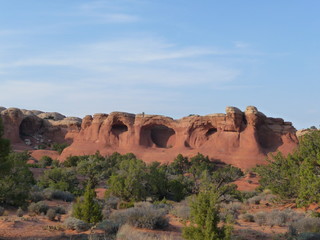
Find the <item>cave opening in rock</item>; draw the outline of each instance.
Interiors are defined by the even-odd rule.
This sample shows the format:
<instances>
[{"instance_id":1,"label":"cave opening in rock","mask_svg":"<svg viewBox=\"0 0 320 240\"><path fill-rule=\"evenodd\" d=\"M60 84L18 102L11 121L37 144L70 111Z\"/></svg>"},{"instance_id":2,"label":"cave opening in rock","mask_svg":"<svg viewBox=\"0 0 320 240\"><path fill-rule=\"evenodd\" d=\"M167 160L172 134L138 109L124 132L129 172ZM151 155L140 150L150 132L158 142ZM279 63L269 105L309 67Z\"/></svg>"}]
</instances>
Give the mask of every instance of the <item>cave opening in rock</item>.
<instances>
[{"instance_id":1,"label":"cave opening in rock","mask_svg":"<svg viewBox=\"0 0 320 240\"><path fill-rule=\"evenodd\" d=\"M119 123L113 124L111 130L113 134L117 136L129 130L128 129L128 128L124 123L120 122Z\"/></svg>"},{"instance_id":2,"label":"cave opening in rock","mask_svg":"<svg viewBox=\"0 0 320 240\"><path fill-rule=\"evenodd\" d=\"M157 147L162 148L168 148L173 146L174 142L174 141L173 137L175 136L175 132L173 129L163 125L155 125L157 126L153 126L150 130L150 136L152 141Z\"/></svg>"},{"instance_id":3,"label":"cave opening in rock","mask_svg":"<svg viewBox=\"0 0 320 240\"><path fill-rule=\"evenodd\" d=\"M176 133L173 129L161 124L157 124L153 125L144 126L141 128L140 139L140 145L147 146L145 147L150 147L154 146L158 148L170 148L174 146L175 144L175 137Z\"/></svg>"},{"instance_id":4,"label":"cave opening in rock","mask_svg":"<svg viewBox=\"0 0 320 240\"><path fill-rule=\"evenodd\" d=\"M43 125L43 121L39 119L37 119L30 117L26 117L21 123L19 127L19 134L22 139L29 137L33 137L36 134L41 134L44 132L42 131Z\"/></svg>"},{"instance_id":5,"label":"cave opening in rock","mask_svg":"<svg viewBox=\"0 0 320 240\"><path fill-rule=\"evenodd\" d=\"M217 129L215 128L211 128L206 132L206 136L208 137L217 132Z\"/></svg>"}]
</instances>

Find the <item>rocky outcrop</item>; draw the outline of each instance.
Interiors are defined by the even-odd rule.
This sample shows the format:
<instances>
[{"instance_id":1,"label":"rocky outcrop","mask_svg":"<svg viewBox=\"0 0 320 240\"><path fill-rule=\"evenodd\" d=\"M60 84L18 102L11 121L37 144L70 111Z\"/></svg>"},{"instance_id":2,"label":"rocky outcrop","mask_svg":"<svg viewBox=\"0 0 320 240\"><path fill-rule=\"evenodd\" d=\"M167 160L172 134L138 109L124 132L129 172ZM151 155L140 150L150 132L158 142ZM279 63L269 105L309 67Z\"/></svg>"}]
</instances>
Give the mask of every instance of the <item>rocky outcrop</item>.
<instances>
[{"instance_id":1,"label":"rocky outcrop","mask_svg":"<svg viewBox=\"0 0 320 240\"><path fill-rule=\"evenodd\" d=\"M296 130L290 122L285 122L281 119L267 117L253 106L249 106L244 112L234 107L226 107L226 114L212 114L204 116L192 115L178 120L158 115L134 114L115 112L108 114L96 114L92 116L87 116L83 119L81 129L71 146L65 149L60 159L63 159L70 155L92 154L99 150L102 154L110 154L115 151L122 153L132 152L145 161L153 161L168 162L173 160L177 154L181 153L185 155L191 156L199 152L209 156L210 158L232 164L242 168L250 168L256 165L265 163L265 157L270 153L280 150L286 154L292 151L297 145L298 141L295 134Z\"/></svg>"},{"instance_id":2,"label":"rocky outcrop","mask_svg":"<svg viewBox=\"0 0 320 240\"><path fill-rule=\"evenodd\" d=\"M48 144L52 142L68 142L72 145L65 149L60 157L60 161L71 155L93 154L97 151L104 155L112 153L116 151L122 153L132 152L145 161L152 161L167 162L171 161L180 153L191 156L199 152L208 156L213 160L219 160L245 169L253 167L257 164L263 164L267 155L279 150L286 154L290 152L297 146L298 142L295 129L290 122L286 122L282 119L266 117L263 113L259 112L256 107L248 106L244 112L234 107L226 107L226 114L210 114L205 116L193 115L177 120L164 116L115 112L108 114L100 113L92 116L88 115L82 119L71 117L66 117L58 113L45 113L35 110L22 110L14 108L2 109L1 114L5 128L5 137L9 138L13 143L23 143L34 147L40 144Z\"/></svg>"},{"instance_id":3,"label":"rocky outcrop","mask_svg":"<svg viewBox=\"0 0 320 240\"><path fill-rule=\"evenodd\" d=\"M58 113L46 113L36 110L29 110L14 108L0 108L0 116L2 117L4 126L4 137L9 139L14 146L17 144L24 144L32 148L38 148L42 145L49 145L53 142L72 142L74 137L79 133L81 126L81 118L66 117Z\"/></svg>"}]
</instances>

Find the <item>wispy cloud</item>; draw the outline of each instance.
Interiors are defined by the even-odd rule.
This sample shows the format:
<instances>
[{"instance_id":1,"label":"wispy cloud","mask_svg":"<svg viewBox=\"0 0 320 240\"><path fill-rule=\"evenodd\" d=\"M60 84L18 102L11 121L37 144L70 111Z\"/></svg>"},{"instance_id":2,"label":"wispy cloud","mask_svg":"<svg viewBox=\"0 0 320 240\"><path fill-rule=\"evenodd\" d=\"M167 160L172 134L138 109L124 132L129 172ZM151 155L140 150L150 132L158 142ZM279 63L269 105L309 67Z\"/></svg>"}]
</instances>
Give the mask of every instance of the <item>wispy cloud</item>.
<instances>
[{"instance_id":1,"label":"wispy cloud","mask_svg":"<svg viewBox=\"0 0 320 240\"><path fill-rule=\"evenodd\" d=\"M24 30L8 29L3 29L1 30L0 28L0 36L9 36L18 35L26 33L26 31Z\"/></svg>"},{"instance_id":2,"label":"wispy cloud","mask_svg":"<svg viewBox=\"0 0 320 240\"><path fill-rule=\"evenodd\" d=\"M235 41L234 44L236 48L242 49L250 47L250 45L251 44L240 41Z\"/></svg>"},{"instance_id":3,"label":"wispy cloud","mask_svg":"<svg viewBox=\"0 0 320 240\"><path fill-rule=\"evenodd\" d=\"M187 84L195 85L201 83L207 83L212 87L217 83L235 80L241 71L235 67L225 66L217 61L210 59L210 57L228 55L228 51L218 50L211 48L190 47L182 48L158 39L147 38L145 39L130 39L75 46L68 49L62 49L59 51L49 52L43 56L34 56L5 63L0 63L0 71L14 71L19 68L22 73L27 68L52 67L67 67L90 75L94 75L96 79L103 79L104 83L111 82L121 82L125 84L151 84L155 83L164 86L177 86ZM208 56L207 60L201 59Z\"/></svg>"},{"instance_id":4,"label":"wispy cloud","mask_svg":"<svg viewBox=\"0 0 320 240\"><path fill-rule=\"evenodd\" d=\"M75 12L71 14L75 15L92 18L92 20L96 20L101 22L102 23L128 23L135 22L140 20L140 17L136 15L125 12L125 6L127 1L122 1L122 6L120 2L104 1L92 1L92 2L81 4L77 7L76 12Z\"/></svg>"}]
</instances>

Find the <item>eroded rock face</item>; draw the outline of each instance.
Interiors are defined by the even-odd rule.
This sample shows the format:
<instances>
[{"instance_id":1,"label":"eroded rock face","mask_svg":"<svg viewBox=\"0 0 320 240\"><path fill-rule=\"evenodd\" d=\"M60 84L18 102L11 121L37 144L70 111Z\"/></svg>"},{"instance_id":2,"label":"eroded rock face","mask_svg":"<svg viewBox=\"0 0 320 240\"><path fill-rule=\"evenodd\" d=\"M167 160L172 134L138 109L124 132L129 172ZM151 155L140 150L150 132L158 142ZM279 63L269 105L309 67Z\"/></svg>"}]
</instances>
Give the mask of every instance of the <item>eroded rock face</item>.
<instances>
[{"instance_id":1,"label":"eroded rock face","mask_svg":"<svg viewBox=\"0 0 320 240\"><path fill-rule=\"evenodd\" d=\"M46 113L36 110L29 110L13 108L3 109L0 113L3 120L4 128L4 137L9 139L13 145L18 144L25 144L31 148L36 148L43 144L48 145L53 142L72 142L74 137L79 133L81 126L81 118L66 117L58 113Z\"/></svg>"},{"instance_id":2,"label":"eroded rock face","mask_svg":"<svg viewBox=\"0 0 320 240\"><path fill-rule=\"evenodd\" d=\"M83 119L81 129L71 146L65 149L60 158L62 160L71 155L92 154L99 150L102 154L110 154L116 151L122 153L132 152L145 161L154 161L167 162L172 161L180 152L184 155L191 156L199 152L210 157L245 169L253 167L257 164L265 164L265 158L268 154L279 150L286 154L292 151L299 144L295 134L296 131L292 124L276 118L269 118L250 105L244 112L234 107L226 107L226 114L212 114L204 116L195 115L176 120L168 117L156 115L134 114L115 112L108 114L97 114L93 116L87 116Z\"/></svg>"},{"instance_id":3,"label":"eroded rock face","mask_svg":"<svg viewBox=\"0 0 320 240\"><path fill-rule=\"evenodd\" d=\"M244 112L234 107L226 107L226 114L212 114L204 116L193 115L177 120L164 116L115 112L108 114L102 113L84 117L83 120L73 117L66 117L58 113L45 113L35 110L30 111L13 108L1 108L1 114L4 123L5 137L10 139L12 143L18 143L25 144L31 147L44 143L57 142L68 142L72 145L65 149L60 157L60 161L71 155L93 154L99 150L103 155L110 154L116 151L122 153L132 152L145 161L171 162L179 153L188 156L193 156L199 152L213 159L222 161L245 169L253 167L257 164L263 164L267 155L279 150L286 154L292 151L297 146L298 142L295 129L290 122L286 122L282 119L266 117L263 113L259 112L256 107L248 106Z\"/></svg>"}]
</instances>

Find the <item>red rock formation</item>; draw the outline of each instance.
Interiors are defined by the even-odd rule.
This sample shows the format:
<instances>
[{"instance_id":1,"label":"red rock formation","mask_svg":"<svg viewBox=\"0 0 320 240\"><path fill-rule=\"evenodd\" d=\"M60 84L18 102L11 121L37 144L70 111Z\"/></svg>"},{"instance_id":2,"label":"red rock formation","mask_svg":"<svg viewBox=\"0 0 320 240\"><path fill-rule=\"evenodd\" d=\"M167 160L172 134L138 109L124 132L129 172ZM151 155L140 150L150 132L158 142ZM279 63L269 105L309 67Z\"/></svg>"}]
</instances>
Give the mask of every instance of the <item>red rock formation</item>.
<instances>
[{"instance_id":1,"label":"red rock formation","mask_svg":"<svg viewBox=\"0 0 320 240\"><path fill-rule=\"evenodd\" d=\"M110 154L116 151L123 153L132 152L145 161L154 161L167 162L171 161L180 153L191 156L199 152L209 156L210 158L219 160L243 168L250 168L258 164L262 164L267 154L280 150L286 154L292 151L298 143L295 133L296 131L292 124L276 118L269 118L250 105L245 112L233 107L227 107L226 114L215 114L204 116L191 116L176 120L163 116L138 114L138 115L116 112L109 114L96 114L92 117L87 115L83 120L80 133L75 137L72 145L64 150L60 159L63 159L70 155L94 154L98 149L102 154Z\"/></svg>"},{"instance_id":2,"label":"red rock formation","mask_svg":"<svg viewBox=\"0 0 320 240\"><path fill-rule=\"evenodd\" d=\"M93 154L98 150L103 154L110 154L116 151L122 153L132 152L145 161L154 161L167 162L172 161L180 152L184 155L191 156L199 152L208 156L213 159L219 160L245 169L253 167L257 164L263 164L267 154L275 152L279 150L286 154L290 152L296 147L298 142L295 128L290 123L278 118L268 118L254 107L250 106L243 112L234 107L226 107L226 114L212 114L204 116L193 115L177 120L167 117L156 115L134 114L115 112L108 114L96 114L92 116L86 116L82 121L76 118L69 118L57 113L45 113L38 111L31 111L15 109L6 109L1 112L5 128L5 136L15 143L31 142L31 147L44 142L62 142L67 141L73 144L64 150L60 158L62 160L71 155Z\"/></svg>"},{"instance_id":3,"label":"red rock formation","mask_svg":"<svg viewBox=\"0 0 320 240\"><path fill-rule=\"evenodd\" d=\"M0 108L0 116L2 117L4 126L4 137L10 140L14 148L21 150L26 149L37 149L41 144L48 145L53 142L72 142L74 137L79 134L81 123L81 119L69 117L69 118L57 113L44 113L40 111L32 110L34 111L25 110L14 108L4 109L6 108ZM25 148L21 147L22 144Z\"/></svg>"}]
</instances>

